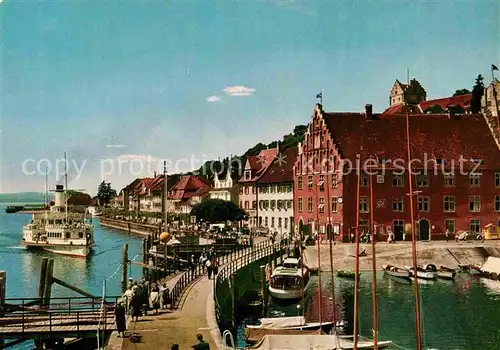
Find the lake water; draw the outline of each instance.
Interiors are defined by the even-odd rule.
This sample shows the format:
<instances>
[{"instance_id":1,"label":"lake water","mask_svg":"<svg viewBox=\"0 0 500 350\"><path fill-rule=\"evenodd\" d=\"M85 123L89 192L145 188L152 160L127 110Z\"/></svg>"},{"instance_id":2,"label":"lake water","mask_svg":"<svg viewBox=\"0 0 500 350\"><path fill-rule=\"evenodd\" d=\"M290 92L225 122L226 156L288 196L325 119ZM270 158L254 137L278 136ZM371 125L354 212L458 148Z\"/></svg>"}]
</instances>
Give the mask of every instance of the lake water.
<instances>
[{"instance_id":1,"label":"lake water","mask_svg":"<svg viewBox=\"0 0 500 350\"><path fill-rule=\"evenodd\" d=\"M420 285L421 317L424 349L455 350L500 350L500 281L493 281L474 277L467 274L459 274L454 282L438 280L428 285ZM402 283L379 272L377 276L378 340L392 340L396 345L392 349L404 348L412 350L416 348L413 285ZM372 320L372 279L370 273L362 273L359 286L359 320L360 334L371 338ZM354 281L335 277L335 294L337 317L353 322ZM319 321L318 288L318 278L313 276L305 298L305 312L306 320ZM333 303L330 273L322 273L322 312L324 321L333 319ZM285 306L271 303L269 316L297 316L298 312L296 304ZM246 317L238 329L238 344L243 347L244 324L256 321L257 315Z\"/></svg>"},{"instance_id":2,"label":"lake water","mask_svg":"<svg viewBox=\"0 0 500 350\"><path fill-rule=\"evenodd\" d=\"M96 243L92 254L87 259L61 256L41 251L26 251L19 243L22 237L22 226L30 220L31 214L9 214L5 213L6 204L1 204L0 209L0 270L7 271L7 298L36 297L38 288L41 261L44 256L54 259L54 276L94 295L103 295L103 282L106 278L106 295L110 296L119 295L121 291L120 282L121 273L120 266L122 255L122 247L126 242L129 246L129 260L141 253L142 237L135 235L129 235L125 232L101 227L98 220L94 219L94 232ZM52 296L57 297L77 296L77 294L65 288L54 284ZM133 266L129 271L130 276L138 278L142 272L140 268Z\"/></svg>"}]
</instances>

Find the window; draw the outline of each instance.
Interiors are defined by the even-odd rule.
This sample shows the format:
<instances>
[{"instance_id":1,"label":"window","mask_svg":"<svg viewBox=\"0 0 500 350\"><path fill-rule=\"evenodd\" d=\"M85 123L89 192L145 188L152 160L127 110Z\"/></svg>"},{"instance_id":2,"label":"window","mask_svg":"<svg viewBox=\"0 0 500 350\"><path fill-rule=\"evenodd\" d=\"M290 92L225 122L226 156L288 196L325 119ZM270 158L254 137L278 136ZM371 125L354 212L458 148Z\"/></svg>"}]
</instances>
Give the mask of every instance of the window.
<instances>
[{"instance_id":1,"label":"window","mask_svg":"<svg viewBox=\"0 0 500 350\"><path fill-rule=\"evenodd\" d=\"M271 227L273 227L274 229L275 225L275 217L272 217L271 220Z\"/></svg>"},{"instance_id":2,"label":"window","mask_svg":"<svg viewBox=\"0 0 500 350\"><path fill-rule=\"evenodd\" d=\"M268 217L265 217L265 227L268 227L269 222L268 221Z\"/></svg>"},{"instance_id":3,"label":"window","mask_svg":"<svg viewBox=\"0 0 500 350\"><path fill-rule=\"evenodd\" d=\"M275 185L270 185L270 193L275 193L276 187L275 189Z\"/></svg>"},{"instance_id":4,"label":"window","mask_svg":"<svg viewBox=\"0 0 500 350\"><path fill-rule=\"evenodd\" d=\"M271 200L270 202L270 206L271 210L274 210L276 206L276 200Z\"/></svg>"},{"instance_id":5,"label":"window","mask_svg":"<svg viewBox=\"0 0 500 350\"><path fill-rule=\"evenodd\" d=\"M331 175L331 188L337 188L337 175L336 173Z\"/></svg>"},{"instance_id":6,"label":"window","mask_svg":"<svg viewBox=\"0 0 500 350\"><path fill-rule=\"evenodd\" d=\"M455 212L455 197L453 196L444 196L444 212L451 213L451 212Z\"/></svg>"},{"instance_id":7,"label":"window","mask_svg":"<svg viewBox=\"0 0 500 350\"><path fill-rule=\"evenodd\" d=\"M244 177L245 180L250 180L251 178L251 170L245 170Z\"/></svg>"},{"instance_id":8,"label":"window","mask_svg":"<svg viewBox=\"0 0 500 350\"><path fill-rule=\"evenodd\" d=\"M360 197L359 206L359 208L360 212L364 213L368 213L369 211L369 206L368 197Z\"/></svg>"},{"instance_id":9,"label":"window","mask_svg":"<svg viewBox=\"0 0 500 350\"><path fill-rule=\"evenodd\" d=\"M244 189L242 188L244 187L240 187L239 192L241 194L243 194Z\"/></svg>"},{"instance_id":10,"label":"window","mask_svg":"<svg viewBox=\"0 0 500 350\"><path fill-rule=\"evenodd\" d=\"M256 190L255 186L251 186L252 192L252 194L256 194Z\"/></svg>"},{"instance_id":11,"label":"window","mask_svg":"<svg viewBox=\"0 0 500 350\"><path fill-rule=\"evenodd\" d=\"M495 180L495 187L500 187L500 173L496 173L494 174Z\"/></svg>"},{"instance_id":12,"label":"window","mask_svg":"<svg viewBox=\"0 0 500 350\"><path fill-rule=\"evenodd\" d=\"M422 212L428 212L430 211L429 198L430 197L418 197L418 210Z\"/></svg>"},{"instance_id":13,"label":"window","mask_svg":"<svg viewBox=\"0 0 500 350\"><path fill-rule=\"evenodd\" d=\"M470 175L469 173L469 183L470 187L479 187L480 185L480 175L475 173L471 173Z\"/></svg>"},{"instance_id":14,"label":"window","mask_svg":"<svg viewBox=\"0 0 500 350\"><path fill-rule=\"evenodd\" d=\"M308 199L308 212L311 213L313 212L313 200L310 196Z\"/></svg>"},{"instance_id":15,"label":"window","mask_svg":"<svg viewBox=\"0 0 500 350\"><path fill-rule=\"evenodd\" d=\"M287 229L288 227L288 218L284 218L284 228Z\"/></svg>"},{"instance_id":16,"label":"window","mask_svg":"<svg viewBox=\"0 0 500 350\"><path fill-rule=\"evenodd\" d=\"M287 209L291 209L292 207L293 200L292 202L292 200L288 200L287 203Z\"/></svg>"},{"instance_id":17,"label":"window","mask_svg":"<svg viewBox=\"0 0 500 350\"><path fill-rule=\"evenodd\" d=\"M360 177L360 186L364 187L368 187L369 179L367 175L365 174L361 174Z\"/></svg>"},{"instance_id":18,"label":"window","mask_svg":"<svg viewBox=\"0 0 500 350\"><path fill-rule=\"evenodd\" d=\"M257 207L257 201L252 201L252 209L256 209Z\"/></svg>"},{"instance_id":19,"label":"window","mask_svg":"<svg viewBox=\"0 0 500 350\"><path fill-rule=\"evenodd\" d=\"M309 175L308 178L308 189L312 189L313 187L313 176Z\"/></svg>"},{"instance_id":20,"label":"window","mask_svg":"<svg viewBox=\"0 0 500 350\"><path fill-rule=\"evenodd\" d=\"M249 201L245 201L245 209L249 209Z\"/></svg>"},{"instance_id":21,"label":"window","mask_svg":"<svg viewBox=\"0 0 500 350\"><path fill-rule=\"evenodd\" d=\"M428 187L429 185L428 175L424 174L418 174L416 177L417 186L420 187Z\"/></svg>"},{"instance_id":22,"label":"window","mask_svg":"<svg viewBox=\"0 0 500 350\"><path fill-rule=\"evenodd\" d=\"M240 208L243 208L243 201L240 201L240 206L239 204Z\"/></svg>"},{"instance_id":23,"label":"window","mask_svg":"<svg viewBox=\"0 0 500 350\"><path fill-rule=\"evenodd\" d=\"M332 213L336 213L337 212L337 208L338 198L336 197L332 197L331 200L331 209Z\"/></svg>"},{"instance_id":24,"label":"window","mask_svg":"<svg viewBox=\"0 0 500 350\"><path fill-rule=\"evenodd\" d=\"M393 187L403 187L403 175L401 174L394 174L393 172L393 176L392 181Z\"/></svg>"},{"instance_id":25,"label":"window","mask_svg":"<svg viewBox=\"0 0 500 350\"><path fill-rule=\"evenodd\" d=\"M319 184L318 182L319 191L324 191L325 188L324 183L324 175L320 175L319 178Z\"/></svg>"},{"instance_id":26,"label":"window","mask_svg":"<svg viewBox=\"0 0 500 350\"><path fill-rule=\"evenodd\" d=\"M494 207L496 212L500 212L500 195L495 195L494 200Z\"/></svg>"},{"instance_id":27,"label":"window","mask_svg":"<svg viewBox=\"0 0 500 350\"><path fill-rule=\"evenodd\" d=\"M320 197L322 198L319 198L319 206L318 204L319 213L324 213L325 201L324 197Z\"/></svg>"},{"instance_id":28,"label":"window","mask_svg":"<svg viewBox=\"0 0 500 350\"><path fill-rule=\"evenodd\" d=\"M249 192L249 187L245 186L245 194L247 194L248 196Z\"/></svg>"},{"instance_id":29,"label":"window","mask_svg":"<svg viewBox=\"0 0 500 350\"><path fill-rule=\"evenodd\" d=\"M403 212L403 198L393 198L393 200L392 207L394 212Z\"/></svg>"},{"instance_id":30,"label":"window","mask_svg":"<svg viewBox=\"0 0 500 350\"><path fill-rule=\"evenodd\" d=\"M472 212L478 212L480 211L481 203L480 196L474 195L473 196L469 196L469 211Z\"/></svg>"},{"instance_id":31,"label":"window","mask_svg":"<svg viewBox=\"0 0 500 350\"><path fill-rule=\"evenodd\" d=\"M359 223L359 233L361 234L365 234L369 233L369 224L368 220L360 220Z\"/></svg>"},{"instance_id":32,"label":"window","mask_svg":"<svg viewBox=\"0 0 500 350\"><path fill-rule=\"evenodd\" d=\"M298 198L298 211L301 212L303 211L303 202L302 198Z\"/></svg>"},{"instance_id":33,"label":"window","mask_svg":"<svg viewBox=\"0 0 500 350\"><path fill-rule=\"evenodd\" d=\"M378 184L383 184L385 181L385 176L382 174L378 175L377 174L376 180Z\"/></svg>"},{"instance_id":34,"label":"window","mask_svg":"<svg viewBox=\"0 0 500 350\"><path fill-rule=\"evenodd\" d=\"M469 222L469 231L473 233L480 233L481 228L480 225L480 220L478 219L471 219Z\"/></svg>"},{"instance_id":35,"label":"window","mask_svg":"<svg viewBox=\"0 0 500 350\"><path fill-rule=\"evenodd\" d=\"M447 231L452 234L454 234L455 230L455 220L453 219L446 219L445 222L445 231Z\"/></svg>"},{"instance_id":36,"label":"window","mask_svg":"<svg viewBox=\"0 0 500 350\"><path fill-rule=\"evenodd\" d=\"M278 218L278 228L281 228L282 226L282 218L280 218L282 217Z\"/></svg>"},{"instance_id":37,"label":"window","mask_svg":"<svg viewBox=\"0 0 500 350\"><path fill-rule=\"evenodd\" d=\"M444 186L447 187L454 187L455 185L455 178L454 174L448 174L444 175Z\"/></svg>"}]
</instances>

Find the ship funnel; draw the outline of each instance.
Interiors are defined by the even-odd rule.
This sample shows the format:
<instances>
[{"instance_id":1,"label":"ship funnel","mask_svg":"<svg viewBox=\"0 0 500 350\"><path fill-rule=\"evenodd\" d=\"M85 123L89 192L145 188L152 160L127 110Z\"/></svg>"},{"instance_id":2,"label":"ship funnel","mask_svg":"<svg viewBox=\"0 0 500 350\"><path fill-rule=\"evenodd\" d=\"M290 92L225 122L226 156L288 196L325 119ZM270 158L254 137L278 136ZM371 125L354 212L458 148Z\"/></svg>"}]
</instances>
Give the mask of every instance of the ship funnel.
<instances>
[{"instance_id":1,"label":"ship funnel","mask_svg":"<svg viewBox=\"0 0 500 350\"><path fill-rule=\"evenodd\" d=\"M60 207L65 206L65 196L64 189L63 185L56 185L55 196L54 201L55 199L55 207Z\"/></svg>"}]
</instances>

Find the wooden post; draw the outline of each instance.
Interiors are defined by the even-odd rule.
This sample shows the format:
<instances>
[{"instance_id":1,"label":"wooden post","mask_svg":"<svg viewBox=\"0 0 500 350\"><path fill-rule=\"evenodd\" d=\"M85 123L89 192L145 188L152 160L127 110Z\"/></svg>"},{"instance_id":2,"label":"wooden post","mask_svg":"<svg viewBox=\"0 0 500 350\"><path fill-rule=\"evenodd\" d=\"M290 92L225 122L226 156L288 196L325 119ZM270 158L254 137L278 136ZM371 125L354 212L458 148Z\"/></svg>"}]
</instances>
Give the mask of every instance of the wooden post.
<instances>
[{"instance_id":1,"label":"wooden post","mask_svg":"<svg viewBox=\"0 0 500 350\"><path fill-rule=\"evenodd\" d=\"M267 314L267 302L268 292L266 280L267 275L266 277L265 265L261 265L260 267L261 277L261 294L263 309L263 316L264 318Z\"/></svg>"},{"instance_id":2,"label":"wooden post","mask_svg":"<svg viewBox=\"0 0 500 350\"><path fill-rule=\"evenodd\" d=\"M53 282L53 277L54 261L53 259L49 259L48 261L45 278L45 283L43 297L43 303L42 305L46 306L50 306L51 290Z\"/></svg>"},{"instance_id":3,"label":"wooden post","mask_svg":"<svg viewBox=\"0 0 500 350\"><path fill-rule=\"evenodd\" d=\"M147 249L148 242L146 238L145 239L144 237L142 246L143 262L144 264L148 264L148 247ZM142 274L144 278L146 276L148 272L146 268L144 266Z\"/></svg>"},{"instance_id":4,"label":"wooden post","mask_svg":"<svg viewBox=\"0 0 500 350\"><path fill-rule=\"evenodd\" d=\"M238 298L237 293L235 281L236 279L236 274L232 274L230 277L232 301L232 323L233 335L236 339L237 319L237 302Z\"/></svg>"},{"instance_id":5,"label":"wooden post","mask_svg":"<svg viewBox=\"0 0 500 350\"><path fill-rule=\"evenodd\" d=\"M48 264L48 258L44 257L42 260L41 267L41 272L40 276L39 285L38 298L40 299L40 303L42 303L43 298L44 294L45 286L46 273Z\"/></svg>"},{"instance_id":6,"label":"wooden post","mask_svg":"<svg viewBox=\"0 0 500 350\"><path fill-rule=\"evenodd\" d=\"M4 312L4 308L6 301L6 271L0 271L0 316L3 316ZM4 348L5 343L4 338L1 334L0 336L0 349Z\"/></svg>"},{"instance_id":7,"label":"wooden post","mask_svg":"<svg viewBox=\"0 0 500 350\"><path fill-rule=\"evenodd\" d=\"M165 278L168 274L168 269L167 271L168 264L167 255L167 245L165 244L163 244L164 248L163 256L164 262L163 260L164 272L164 276Z\"/></svg>"},{"instance_id":8,"label":"wooden post","mask_svg":"<svg viewBox=\"0 0 500 350\"><path fill-rule=\"evenodd\" d=\"M128 258L128 244L124 244L123 246L122 265L122 272L121 279L122 293L126 292L127 286L127 282Z\"/></svg>"}]
</instances>

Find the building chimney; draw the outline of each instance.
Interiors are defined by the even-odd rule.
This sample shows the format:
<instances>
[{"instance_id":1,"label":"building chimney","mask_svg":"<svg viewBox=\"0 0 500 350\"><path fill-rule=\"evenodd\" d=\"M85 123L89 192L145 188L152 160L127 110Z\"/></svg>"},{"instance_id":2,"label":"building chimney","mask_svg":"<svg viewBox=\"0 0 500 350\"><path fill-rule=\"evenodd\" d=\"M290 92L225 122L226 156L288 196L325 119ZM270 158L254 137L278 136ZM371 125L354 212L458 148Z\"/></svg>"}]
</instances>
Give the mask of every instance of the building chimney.
<instances>
[{"instance_id":1,"label":"building chimney","mask_svg":"<svg viewBox=\"0 0 500 350\"><path fill-rule=\"evenodd\" d=\"M155 170L154 172L154 178L158 177L157 176L157 174Z\"/></svg>"},{"instance_id":2,"label":"building chimney","mask_svg":"<svg viewBox=\"0 0 500 350\"><path fill-rule=\"evenodd\" d=\"M367 104L366 103L365 108L366 119L371 120L373 119L373 113L372 106L371 104Z\"/></svg>"}]
</instances>

